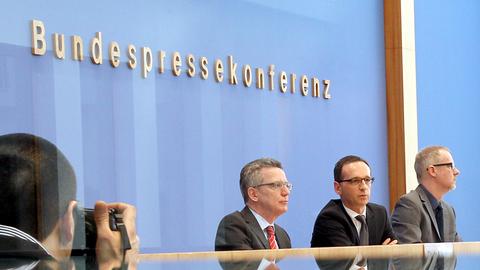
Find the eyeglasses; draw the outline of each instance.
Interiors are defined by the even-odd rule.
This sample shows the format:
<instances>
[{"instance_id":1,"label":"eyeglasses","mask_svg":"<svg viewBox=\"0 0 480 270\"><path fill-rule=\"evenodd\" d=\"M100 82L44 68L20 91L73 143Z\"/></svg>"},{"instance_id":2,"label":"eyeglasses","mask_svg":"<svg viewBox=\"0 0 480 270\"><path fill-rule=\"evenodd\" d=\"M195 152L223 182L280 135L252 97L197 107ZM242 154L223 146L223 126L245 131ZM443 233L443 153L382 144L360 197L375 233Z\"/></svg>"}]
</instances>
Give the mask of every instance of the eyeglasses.
<instances>
[{"instance_id":1,"label":"eyeglasses","mask_svg":"<svg viewBox=\"0 0 480 270\"><path fill-rule=\"evenodd\" d=\"M266 183L253 186L255 188L263 186L267 186L275 190L281 189L281 188L285 187L290 191L292 190L293 186L291 183L287 182L280 182L280 181L278 182Z\"/></svg>"},{"instance_id":2,"label":"eyeglasses","mask_svg":"<svg viewBox=\"0 0 480 270\"><path fill-rule=\"evenodd\" d=\"M454 162L447 162L449 163L444 163L434 164L430 165L435 167L442 166L446 166L450 168L450 169L454 169L456 168L454 164L452 163ZM428 168L427 169L428 171Z\"/></svg>"},{"instance_id":3,"label":"eyeglasses","mask_svg":"<svg viewBox=\"0 0 480 270\"><path fill-rule=\"evenodd\" d=\"M374 177L367 177L363 178L359 177L354 177L354 178L343 180L335 180L340 183L345 182L346 182L352 185L356 186L360 186L362 183L363 182L367 185L371 185L374 181L375 180Z\"/></svg>"}]
</instances>

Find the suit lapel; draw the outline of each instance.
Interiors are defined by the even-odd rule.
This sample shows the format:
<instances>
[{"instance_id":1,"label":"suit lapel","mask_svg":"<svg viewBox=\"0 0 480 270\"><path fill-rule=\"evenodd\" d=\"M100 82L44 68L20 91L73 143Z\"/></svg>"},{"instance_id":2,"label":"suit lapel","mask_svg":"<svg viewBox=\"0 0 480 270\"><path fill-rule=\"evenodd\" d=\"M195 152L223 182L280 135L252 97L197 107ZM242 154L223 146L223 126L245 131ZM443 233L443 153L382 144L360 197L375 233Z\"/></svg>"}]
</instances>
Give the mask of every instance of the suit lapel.
<instances>
[{"instance_id":1,"label":"suit lapel","mask_svg":"<svg viewBox=\"0 0 480 270\"><path fill-rule=\"evenodd\" d=\"M427 212L434 227L438 239L441 239L439 232L438 226L436 220L435 215L433 211L432 207L429 201L427 196L422 188L423 187L418 186L416 190L418 192L420 200L422 201L422 204L424 208Z\"/></svg>"},{"instance_id":2,"label":"suit lapel","mask_svg":"<svg viewBox=\"0 0 480 270\"><path fill-rule=\"evenodd\" d=\"M444 232L444 242L453 242L455 241L455 237L452 238L451 236L452 236L450 228L454 227L451 222L452 222L451 215L452 217L450 209L446 206L446 203L442 203L443 211Z\"/></svg>"},{"instance_id":3,"label":"suit lapel","mask_svg":"<svg viewBox=\"0 0 480 270\"><path fill-rule=\"evenodd\" d=\"M349 225L351 233L352 236L353 234L353 242L356 244L354 245L359 245L360 242L358 233L356 228L351 218L348 214L341 201L342 200L336 200L338 201L334 201L339 208L340 208L344 215L344 217ZM368 225L368 222L367 223Z\"/></svg>"},{"instance_id":4,"label":"suit lapel","mask_svg":"<svg viewBox=\"0 0 480 270\"><path fill-rule=\"evenodd\" d=\"M247 206L241 212L251 230L265 249L269 249L269 244L262 230L255 217Z\"/></svg>"},{"instance_id":5,"label":"suit lapel","mask_svg":"<svg viewBox=\"0 0 480 270\"><path fill-rule=\"evenodd\" d=\"M283 247L284 240L285 240L283 236L284 235L280 233L279 234L280 230L276 224L274 224L275 228L275 237L277 244L277 245L279 249Z\"/></svg>"},{"instance_id":6,"label":"suit lapel","mask_svg":"<svg viewBox=\"0 0 480 270\"><path fill-rule=\"evenodd\" d=\"M375 213L370 209L370 205L368 204L367 203L366 210L366 217L368 230L369 238L369 243L374 243L376 242L372 239L375 239L376 231L376 229L374 225L376 224L375 220Z\"/></svg>"}]
</instances>

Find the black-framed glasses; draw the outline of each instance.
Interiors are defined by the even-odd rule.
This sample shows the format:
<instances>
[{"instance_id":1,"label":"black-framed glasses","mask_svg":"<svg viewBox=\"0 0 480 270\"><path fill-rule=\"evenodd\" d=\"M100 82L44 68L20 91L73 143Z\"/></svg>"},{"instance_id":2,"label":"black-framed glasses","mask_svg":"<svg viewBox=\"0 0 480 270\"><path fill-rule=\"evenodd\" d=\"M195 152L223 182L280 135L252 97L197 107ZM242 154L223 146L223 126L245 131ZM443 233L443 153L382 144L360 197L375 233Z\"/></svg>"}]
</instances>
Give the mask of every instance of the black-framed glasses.
<instances>
[{"instance_id":1,"label":"black-framed glasses","mask_svg":"<svg viewBox=\"0 0 480 270\"><path fill-rule=\"evenodd\" d=\"M358 177L354 177L354 178L343 180L335 180L340 183L345 182L346 182L352 185L356 186L360 186L362 183L363 181L366 185L370 185L374 182L375 178L373 177L364 177L366 178Z\"/></svg>"},{"instance_id":2,"label":"black-framed glasses","mask_svg":"<svg viewBox=\"0 0 480 270\"><path fill-rule=\"evenodd\" d=\"M293 186L290 182L283 182L279 181L277 182L265 183L254 186L253 187L255 188L263 186L267 186L275 190L281 189L281 188L285 187L290 191L292 190Z\"/></svg>"},{"instance_id":3,"label":"black-framed glasses","mask_svg":"<svg viewBox=\"0 0 480 270\"><path fill-rule=\"evenodd\" d=\"M456 168L453 162L450 162L446 163L432 164L431 166L437 167L442 166L446 166L453 170L454 169ZM428 171L428 168L427 169Z\"/></svg>"}]
</instances>

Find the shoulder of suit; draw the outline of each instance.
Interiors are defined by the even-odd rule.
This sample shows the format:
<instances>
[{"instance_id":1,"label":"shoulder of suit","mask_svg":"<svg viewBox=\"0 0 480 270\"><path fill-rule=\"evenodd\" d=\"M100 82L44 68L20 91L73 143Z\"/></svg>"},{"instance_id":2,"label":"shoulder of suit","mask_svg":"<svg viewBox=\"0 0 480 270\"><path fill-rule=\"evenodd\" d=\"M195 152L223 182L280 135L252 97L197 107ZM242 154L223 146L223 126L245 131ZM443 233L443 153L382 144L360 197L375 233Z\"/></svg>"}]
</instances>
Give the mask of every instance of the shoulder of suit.
<instances>
[{"instance_id":1,"label":"shoulder of suit","mask_svg":"<svg viewBox=\"0 0 480 270\"><path fill-rule=\"evenodd\" d=\"M388 214L386 208L382 205L381 205L374 203L368 203L367 206L367 211L374 214L376 216L380 215L381 216L388 216ZM368 218L368 213L367 216Z\"/></svg>"},{"instance_id":2,"label":"shoulder of suit","mask_svg":"<svg viewBox=\"0 0 480 270\"><path fill-rule=\"evenodd\" d=\"M243 215L242 212L238 211L231 212L233 213L228 214L222 218L221 222L224 223L229 223L233 221L240 220L245 220Z\"/></svg>"},{"instance_id":3,"label":"shoulder of suit","mask_svg":"<svg viewBox=\"0 0 480 270\"><path fill-rule=\"evenodd\" d=\"M324 206L320 212L320 215L327 215L336 214L344 211L342 203L340 199L336 200L331 200Z\"/></svg>"},{"instance_id":4,"label":"shoulder of suit","mask_svg":"<svg viewBox=\"0 0 480 270\"><path fill-rule=\"evenodd\" d=\"M427 196L426 195L421 188L417 187L416 189L412 190L405 194L401 196L399 200L403 200L418 201L419 203L421 195L425 196Z\"/></svg>"},{"instance_id":5,"label":"shoulder of suit","mask_svg":"<svg viewBox=\"0 0 480 270\"><path fill-rule=\"evenodd\" d=\"M332 200L322 209L317 218L317 222L321 222L319 224L325 221L326 221L343 222L341 223L347 222L347 224L350 219L350 218L348 214L344 208L342 203L340 199L336 200Z\"/></svg>"},{"instance_id":6,"label":"shoulder of suit","mask_svg":"<svg viewBox=\"0 0 480 270\"><path fill-rule=\"evenodd\" d=\"M425 192L422 188L418 187L416 188L418 189L412 190L404 196L413 201L417 201L419 202L424 200L428 200L427 194Z\"/></svg>"},{"instance_id":7,"label":"shoulder of suit","mask_svg":"<svg viewBox=\"0 0 480 270\"><path fill-rule=\"evenodd\" d=\"M323 209L342 209L343 207L342 201L339 199L333 199L331 200L327 203Z\"/></svg>"},{"instance_id":8,"label":"shoulder of suit","mask_svg":"<svg viewBox=\"0 0 480 270\"><path fill-rule=\"evenodd\" d=\"M376 211L381 210L386 210L386 208L382 205L374 203L371 203L371 202L367 204L367 208L370 208L372 210L378 210Z\"/></svg>"}]
</instances>

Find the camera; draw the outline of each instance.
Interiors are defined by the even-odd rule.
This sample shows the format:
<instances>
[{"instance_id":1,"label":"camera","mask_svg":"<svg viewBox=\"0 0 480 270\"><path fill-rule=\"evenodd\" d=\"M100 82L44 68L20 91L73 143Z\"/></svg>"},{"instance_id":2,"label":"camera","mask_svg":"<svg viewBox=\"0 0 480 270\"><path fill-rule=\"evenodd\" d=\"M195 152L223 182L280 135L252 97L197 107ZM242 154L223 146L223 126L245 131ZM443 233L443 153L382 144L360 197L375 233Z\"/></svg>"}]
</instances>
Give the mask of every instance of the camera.
<instances>
[{"instance_id":1,"label":"camera","mask_svg":"<svg viewBox=\"0 0 480 270\"><path fill-rule=\"evenodd\" d=\"M95 249L96 245L97 237L97 229L94 217L94 209L88 208L83 208L83 213L85 228L85 233L86 247L91 249ZM109 209L109 225L110 229L114 231L118 231L118 229L117 222L115 217L116 211L115 209Z\"/></svg>"},{"instance_id":2,"label":"camera","mask_svg":"<svg viewBox=\"0 0 480 270\"><path fill-rule=\"evenodd\" d=\"M97 241L97 228L94 217L94 209L89 208L77 207L74 214L75 220L75 228L72 255L94 255ZM109 226L112 231L119 231L122 239L123 249L126 250L131 248L130 243L123 220L123 215L119 213L115 208L109 208Z\"/></svg>"}]
</instances>

